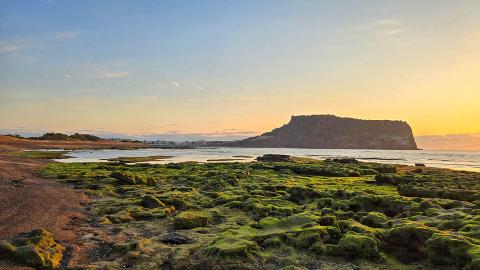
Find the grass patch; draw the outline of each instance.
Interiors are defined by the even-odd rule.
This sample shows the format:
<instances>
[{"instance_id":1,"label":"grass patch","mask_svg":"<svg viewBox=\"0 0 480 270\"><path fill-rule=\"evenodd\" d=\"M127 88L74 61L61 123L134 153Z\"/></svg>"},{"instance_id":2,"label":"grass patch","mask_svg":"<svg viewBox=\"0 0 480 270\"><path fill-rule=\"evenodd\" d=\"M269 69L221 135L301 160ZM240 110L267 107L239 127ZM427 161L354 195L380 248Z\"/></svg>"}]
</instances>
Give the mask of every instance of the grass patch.
<instances>
[{"instance_id":1,"label":"grass patch","mask_svg":"<svg viewBox=\"0 0 480 270\"><path fill-rule=\"evenodd\" d=\"M49 159L65 159L70 157L67 154L71 151L46 151L32 150L30 151L14 151L6 153L6 155L13 156L23 157L28 158Z\"/></svg>"}]
</instances>

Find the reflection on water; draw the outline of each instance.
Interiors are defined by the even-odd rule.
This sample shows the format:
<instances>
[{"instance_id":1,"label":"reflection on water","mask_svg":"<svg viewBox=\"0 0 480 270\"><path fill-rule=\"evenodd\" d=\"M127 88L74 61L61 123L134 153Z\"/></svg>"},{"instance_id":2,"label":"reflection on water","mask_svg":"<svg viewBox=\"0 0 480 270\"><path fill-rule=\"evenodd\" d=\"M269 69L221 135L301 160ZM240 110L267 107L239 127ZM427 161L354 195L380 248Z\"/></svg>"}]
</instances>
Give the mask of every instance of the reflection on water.
<instances>
[{"instance_id":1,"label":"reflection on water","mask_svg":"<svg viewBox=\"0 0 480 270\"><path fill-rule=\"evenodd\" d=\"M120 157L165 156L172 156L172 158L156 161L148 162L151 163L163 163L193 161L200 162L226 162L221 159L235 159L234 162L253 161L255 157L265 154L286 154L296 156L322 159L344 157L350 157L365 161L402 164L412 165L415 163L423 163L428 166L467 170L480 171L480 152L438 151L416 150L362 150L340 149L309 149L287 148L222 148L175 149L161 149L155 148L123 150L78 150L67 154L73 158L56 160L60 162L106 162L105 159Z\"/></svg>"}]
</instances>

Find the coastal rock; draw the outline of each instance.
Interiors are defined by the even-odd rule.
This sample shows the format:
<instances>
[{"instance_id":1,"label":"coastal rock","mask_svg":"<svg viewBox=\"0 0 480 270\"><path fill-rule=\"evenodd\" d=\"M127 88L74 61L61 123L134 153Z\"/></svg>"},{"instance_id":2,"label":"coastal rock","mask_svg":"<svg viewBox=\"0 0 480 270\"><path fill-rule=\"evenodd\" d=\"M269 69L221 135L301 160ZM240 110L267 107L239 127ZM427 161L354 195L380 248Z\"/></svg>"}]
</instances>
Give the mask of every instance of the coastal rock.
<instances>
[{"instance_id":1,"label":"coastal rock","mask_svg":"<svg viewBox=\"0 0 480 270\"><path fill-rule=\"evenodd\" d=\"M183 211L176 216L174 220L174 225L176 229L190 229L198 227L203 227L209 224L211 220L211 216L206 212L200 211Z\"/></svg>"},{"instance_id":2,"label":"coastal rock","mask_svg":"<svg viewBox=\"0 0 480 270\"><path fill-rule=\"evenodd\" d=\"M0 257L17 261L36 268L39 269L55 269L59 267L63 256L64 247L63 247L55 242L51 233L43 229L37 229L27 233L23 233L16 236L10 241L0 241Z\"/></svg>"},{"instance_id":3,"label":"coastal rock","mask_svg":"<svg viewBox=\"0 0 480 270\"><path fill-rule=\"evenodd\" d=\"M343 236L338 245L338 249L343 256L350 259L361 258L369 259L373 260L382 257L378 248L377 243L374 239L368 236L353 232L349 232Z\"/></svg>"},{"instance_id":4,"label":"coastal rock","mask_svg":"<svg viewBox=\"0 0 480 270\"><path fill-rule=\"evenodd\" d=\"M193 242L193 239L187 237L179 234L175 232L169 232L162 236L162 237L160 240L161 242L171 244L185 244Z\"/></svg>"},{"instance_id":5,"label":"coastal rock","mask_svg":"<svg viewBox=\"0 0 480 270\"><path fill-rule=\"evenodd\" d=\"M378 120L364 120L349 118L343 118L330 115L306 115L302 116L293 116L288 124L258 136L232 142L225 143L224 146L245 147L300 148L339 149L387 149L410 150L416 150L417 148L410 126L406 122L400 121Z\"/></svg>"},{"instance_id":6,"label":"coastal rock","mask_svg":"<svg viewBox=\"0 0 480 270\"><path fill-rule=\"evenodd\" d=\"M290 162L291 160L290 156L289 155L273 154L265 154L265 155L257 157L256 159L257 161L268 162Z\"/></svg>"},{"instance_id":7,"label":"coastal rock","mask_svg":"<svg viewBox=\"0 0 480 270\"><path fill-rule=\"evenodd\" d=\"M158 199L152 196L148 195L146 196L144 196L141 203L145 208L154 208L163 207L166 205Z\"/></svg>"}]
</instances>

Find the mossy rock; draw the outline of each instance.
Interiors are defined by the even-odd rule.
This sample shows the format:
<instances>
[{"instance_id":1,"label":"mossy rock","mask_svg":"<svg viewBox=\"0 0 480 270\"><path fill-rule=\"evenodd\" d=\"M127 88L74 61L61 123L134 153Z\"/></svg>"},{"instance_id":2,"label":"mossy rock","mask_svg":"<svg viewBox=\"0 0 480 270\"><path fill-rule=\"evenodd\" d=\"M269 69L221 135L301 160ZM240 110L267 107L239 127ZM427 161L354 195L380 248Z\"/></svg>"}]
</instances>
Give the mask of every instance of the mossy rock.
<instances>
[{"instance_id":1,"label":"mossy rock","mask_svg":"<svg viewBox=\"0 0 480 270\"><path fill-rule=\"evenodd\" d=\"M407 224L394 227L385 233L384 239L386 248L396 257L401 261L407 263L418 261L422 260L426 258L425 242L435 233L439 231L438 230L418 224L411 223L413 224Z\"/></svg>"},{"instance_id":2,"label":"mossy rock","mask_svg":"<svg viewBox=\"0 0 480 270\"><path fill-rule=\"evenodd\" d=\"M338 244L338 251L342 254L338 254L348 259L364 259L375 260L381 258L381 254L378 247L377 241L369 236L353 232L349 232L341 238Z\"/></svg>"},{"instance_id":3,"label":"mossy rock","mask_svg":"<svg viewBox=\"0 0 480 270\"><path fill-rule=\"evenodd\" d=\"M454 220L447 220L443 221L438 224L437 228L441 230L452 230L457 231L462 228L466 225L466 222L464 220L460 219L456 219Z\"/></svg>"},{"instance_id":4,"label":"mossy rock","mask_svg":"<svg viewBox=\"0 0 480 270\"><path fill-rule=\"evenodd\" d=\"M369 212L374 211L381 212L389 216L395 216L398 214L403 212L410 203L395 197L391 196L373 195L367 194L369 195L360 195L353 197L349 206L349 210L357 212L360 211L365 211Z\"/></svg>"},{"instance_id":5,"label":"mossy rock","mask_svg":"<svg viewBox=\"0 0 480 270\"><path fill-rule=\"evenodd\" d=\"M150 242L150 241L146 239L137 239L139 240L134 240L127 242L117 243L113 245L111 250L114 254L115 253L125 254L132 251L142 251L146 250L146 246L151 243Z\"/></svg>"},{"instance_id":6,"label":"mossy rock","mask_svg":"<svg viewBox=\"0 0 480 270\"><path fill-rule=\"evenodd\" d=\"M313 226L315 227L310 227L305 229L300 232L296 238L296 246L300 248L306 248L311 247L317 243L318 242L323 243L322 240L321 235L327 233L324 227L320 226Z\"/></svg>"},{"instance_id":7,"label":"mossy rock","mask_svg":"<svg viewBox=\"0 0 480 270\"><path fill-rule=\"evenodd\" d=\"M165 204L155 197L150 195L145 195L147 196L144 196L141 203L144 207L149 208L154 208L165 207Z\"/></svg>"},{"instance_id":8,"label":"mossy rock","mask_svg":"<svg viewBox=\"0 0 480 270\"><path fill-rule=\"evenodd\" d=\"M386 215L382 213L376 212L369 212L368 214L361 218L360 222L364 225L374 228L382 228L386 227L386 223L388 222L388 219Z\"/></svg>"},{"instance_id":9,"label":"mossy rock","mask_svg":"<svg viewBox=\"0 0 480 270\"><path fill-rule=\"evenodd\" d=\"M426 249L428 256L428 260L432 263L438 265L447 265L452 266L463 267L468 264L471 260L469 252L474 246L468 240L463 237L442 233L435 233L431 238L426 241Z\"/></svg>"},{"instance_id":10,"label":"mossy rock","mask_svg":"<svg viewBox=\"0 0 480 270\"><path fill-rule=\"evenodd\" d=\"M267 248L274 247L278 247L283 245L283 243L282 239L278 236L271 236L273 237L266 238L266 239L262 241L261 246Z\"/></svg>"},{"instance_id":11,"label":"mossy rock","mask_svg":"<svg viewBox=\"0 0 480 270\"><path fill-rule=\"evenodd\" d=\"M470 262L465 268L465 270L480 270L480 246L476 245L476 246L470 249L468 253L470 258Z\"/></svg>"},{"instance_id":12,"label":"mossy rock","mask_svg":"<svg viewBox=\"0 0 480 270\"><path fill-rule=\"evenodd\" d=\"M338 225L337 218L333 215L325 215L321 217L320 217L317 222L321 225L326 226L331 226L338 227Z\"/></svg>"},{"instance_id":13,"label":"mossy rock","mask_svg":"<svg viewBox=\"0 0 480 270\"><path fill-rule=\"evenodd\" d=\"M256 159L257 161L266 162L290 162L292 161L290 156L289 155L273 154L265 154L265 155L257 157Z\"/></svg>"},{"instance_id":14,"label":"mossy rock","mask_svg":"<svg viewBox=\"0 0 480 270\"><path fill-rule=\"evenodd\" d=\"M147 178L144 177L139 175L134 174L127 172L114 172L109 176L116 179L122 184L128 185L145 184L147 183Z\"/></svg>"},{"instance_id":15,"label":"mossy rock","mask_svg":"<svg viewBox=\"0 0 480 270\"><path fill-rule=\"evenodd\" d=\"M480 224L468 224L463 227L459 229L459 233L465 236L480 239Z\"/></svg>"},{"instance_id":16,"label":"mossy rock","mask_svg":"<svg viewBox=\"0 0 480 270\"><path fill-rule=\"evenodd\" d=\"M260 249L256 243L252 241L243 238L229 231L223 233L208 246L207 249L208 253L213 256L228 257L242 257L252 259L253 254L259 251Z\"/></svg>"},{"instance_id":17,"label":"mossy rock","mask_svg":"<svg viewBox=\"0 0 480 270\"><path fill-rule=\"evenodd\" d=\"M176 229L191 229L199 227L203 227L207 226L210 222L211 221L211 217L209 213L208 212L200 211L184 211L175 216L174 223L174 225Z\"/></svg>"},{"instance_id":18,"label":"mossy rock","mask_svg":"<svg viewBox=\"0 0 480 270\"><path fill-rule=\"evenodd\" d=\"M59 267L63 256L64 247L63 247L55 242L51 233L43 229L37 229L30 232L17 235L10 242L4 241L0 242L0 257L17 261L24 264L41 269L55 269Z\"/></svg>"}]
</instances>

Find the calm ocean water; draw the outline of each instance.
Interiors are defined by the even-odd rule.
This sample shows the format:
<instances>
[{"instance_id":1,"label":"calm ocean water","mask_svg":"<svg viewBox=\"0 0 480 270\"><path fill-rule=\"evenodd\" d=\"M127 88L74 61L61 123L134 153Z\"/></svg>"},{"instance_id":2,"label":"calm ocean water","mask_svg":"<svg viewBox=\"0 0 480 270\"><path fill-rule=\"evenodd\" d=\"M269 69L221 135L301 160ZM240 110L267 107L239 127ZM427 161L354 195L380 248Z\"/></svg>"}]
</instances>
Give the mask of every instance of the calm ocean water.
<instances>
[{"instance_id":1,"label":"calm ocean water","mask_svg":"<svg viewBox=\"0 0 480 270\"><path fill-rule=\"evenodd\" d=\"M190 161L205 162L217 162L218 159L234 159L239 162L253 161L255 157L265 154L286 154L296 156L322 159L344 157L349 157L358 159L364 161L387 163L412 165L415 163L424 163L426 166L476 171L480 171L480 152L439 151L417 150L361 150L339 149L308 149L286 148L208 148L186 149L166 149L151 148L147 149L117 150L82 150L74 151L68 154L73 158L57 160L61 162L104 162L105 159L119 157L131 157L154 156L159 155L172 157L164 160L148 162L151 163L164 163Z\"/></svg>"}]
</instances>

